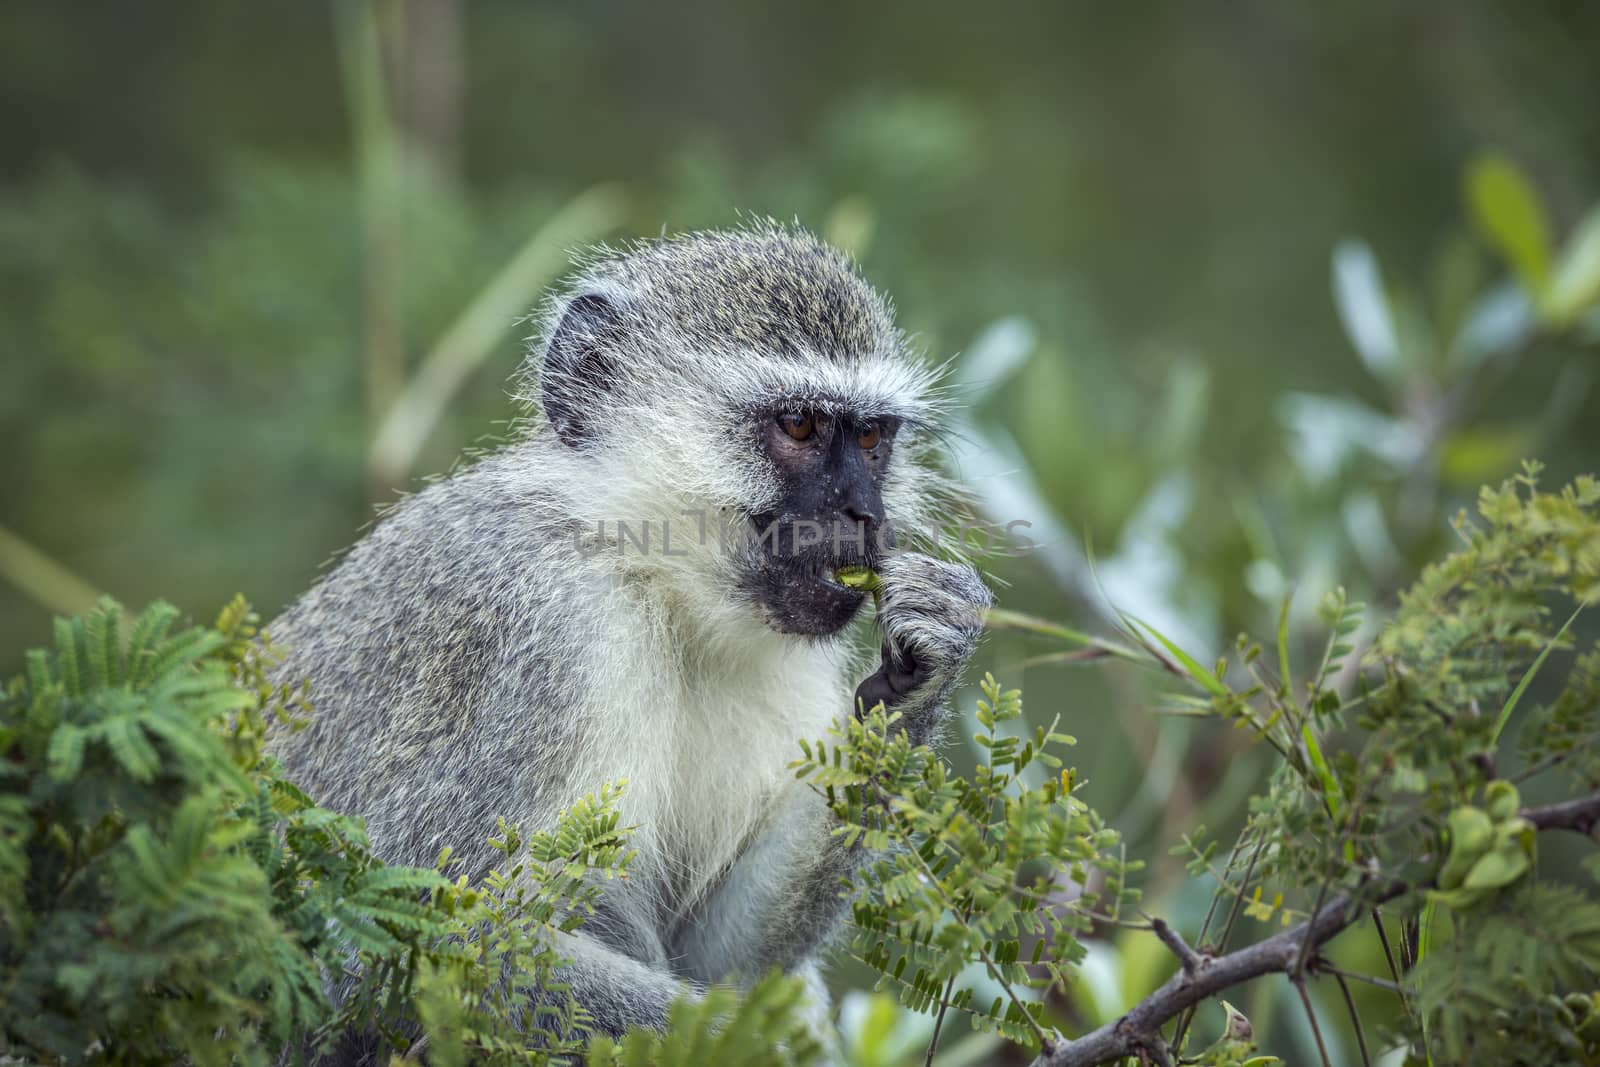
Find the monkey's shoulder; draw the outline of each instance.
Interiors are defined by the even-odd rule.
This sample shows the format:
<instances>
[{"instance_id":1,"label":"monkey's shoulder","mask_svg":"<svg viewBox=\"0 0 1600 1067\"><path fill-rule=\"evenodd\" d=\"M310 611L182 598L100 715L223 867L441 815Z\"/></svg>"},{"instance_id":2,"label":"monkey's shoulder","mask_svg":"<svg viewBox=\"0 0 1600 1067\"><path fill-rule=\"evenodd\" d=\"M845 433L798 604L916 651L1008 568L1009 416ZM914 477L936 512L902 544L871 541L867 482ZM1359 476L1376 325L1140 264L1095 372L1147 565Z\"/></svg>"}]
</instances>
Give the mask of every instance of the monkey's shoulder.
<instances>
[{"instance_id":1,"label":"monkey's shoulder","mask_svg":"<svg viewBox=\"0 0 1600 1067\"><path fill-rule=\"evenodd\" d=\"M543 750L559 749L561 722L545 712L588 684L584 661L570 635L593 595L566 563L560 529L546 521L536 485L508 485L505 470L482 465L433 484L396 505L311 589L267 628L270 639L286 653L274 675L287 684L310 683L310 728L274 742L293 770L341 792L440 762L467 772L472 759L486 758L513 724L519 746L537 732Z\"/></svg>"},{"instance_id":2,"label":"monkey's shoulder","mask_svg":"<svg viewBox=\"0 0 1600 1067\"><path fill-rule=\"evenodd\" d=\"M534 479L512 480L503 457L495 457L431 485L391 506L334 566L274 624L273 635L285 638L293 653L297 646L317 647L331 642L346 650L363 637L386 648L402 647L418 636L434 638L457 630L538 624L544 608L563 601L579 578L562 564L572 553L569 529L549 517L557 511L551 494Z\"/></svg>"}]
</instances>

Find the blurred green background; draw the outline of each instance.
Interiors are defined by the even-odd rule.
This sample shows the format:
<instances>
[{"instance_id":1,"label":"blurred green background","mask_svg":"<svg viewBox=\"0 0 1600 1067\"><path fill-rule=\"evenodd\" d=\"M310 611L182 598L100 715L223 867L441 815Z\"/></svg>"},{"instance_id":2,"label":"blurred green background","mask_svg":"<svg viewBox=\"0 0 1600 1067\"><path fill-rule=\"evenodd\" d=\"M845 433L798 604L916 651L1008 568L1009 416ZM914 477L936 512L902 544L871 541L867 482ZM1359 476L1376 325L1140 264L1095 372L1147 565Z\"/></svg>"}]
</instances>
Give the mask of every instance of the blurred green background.
<instances>
[{"instance_id":1,"label":"blurred green background","mask_svg":"<svg viewBox=\"0 0 1600 1067\"><path fill-rule=\"evenodd\" d=\"M0 669L12 671L60 613L104 590L133 605L161 596L204 618L241 589L270 617L305 586L381 504L505 429L527 311L577 244L734 223L745 213L797 219L854 251L932 359L950 358L968 407L953 459L995 521L1027 520L1037 551L989 560L1005 606L1104 630L1109 599L1213 658L1241 629L1268 634L1290 589L1296 635L1312 646L1317 600L1336 583L1379 606L1454 538L1446 519L1527 455L1545 459L1553 486L1600 457L1600 214L1600 6L1585 2L1089 3L551 4L447 0L281 4L60 5L39 1L0 6ZM1231 826L1267 762L1243 737L1152 715L1152 683L1118 668L1061 667L1038 640L997 635L984 662L1078 736L1089 797L1153 863L1148 880L1157 900L1176 894L1182 865L1163 850L1195 822ZM1118 940L1069 1014L1095 1021L1171 969L1166 959ZM1302 1017L1257 1005L1257 1030L1292 1057ZM1203 910L1210 887L1193 886L1170 904L1180 921ZM992 1054L980 1040L946 1058Z\"/></svg>"}]
</instances>

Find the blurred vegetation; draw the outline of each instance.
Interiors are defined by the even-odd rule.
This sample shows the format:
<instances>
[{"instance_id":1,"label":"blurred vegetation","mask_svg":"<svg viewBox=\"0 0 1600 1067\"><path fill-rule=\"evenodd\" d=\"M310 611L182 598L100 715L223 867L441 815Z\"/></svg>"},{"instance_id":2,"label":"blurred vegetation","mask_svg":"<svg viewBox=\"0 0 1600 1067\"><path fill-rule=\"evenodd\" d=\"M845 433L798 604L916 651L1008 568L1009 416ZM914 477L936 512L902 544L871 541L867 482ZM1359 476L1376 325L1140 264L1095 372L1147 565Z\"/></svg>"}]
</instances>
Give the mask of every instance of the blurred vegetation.
<instances>
[{"instance_id":1,"label":"blurred vegetation","mask_svg":"<svg viewBox=\"0 0 1600 1067\"><path fill-rule=\"evenodd\" d=\"M1564 483L1600 455L1600 326L1582 298L1595 266L1600 194L1600 9L1581 3L1236 4L1224 11L1165 1L1133 6L1004 4L978 19L968 4L598 5L390 0L290 6L178 3L132 13L23 1L0 9L0 526L0 670L49 637L51 612L86 609L101 590L135 603L165 596L192 613L244 589L270 614L300 591L382 503L506 427L525 311L571 244L733 222L741 211L797 218L854 251L935 360L951 355L970 404L954 460L995 520L1029 520L1038 552L990 561L1005 606L1097 630L1114 602L1197 651L1220 652L1238 631L1270 632L1291 589L1290 647L1311 655L1320 599L1341 582L1353 599L1382 604L1453 540L1446 517L1530 454ZM1023 633L990 641L986 661L1081 739L1086 796L1138 850L1196 825L1235 826L1269 762L1241 733L1150 715L1151 684L1124 669L1064 669L1048 640ZM1167 961L1117 937L1117 953L1090 954L1100 998L1160 981ZM1261 1003L1243 1005L1270 1048L1311 1053L1296 1004L1281 1026ZM1183 886L1177 860L1147 872L1151 897L1175 894L1174 921L1203 915L1208 897ZM846 1018L876 1018L847 998Z\"/></svg>"}]
</instances>

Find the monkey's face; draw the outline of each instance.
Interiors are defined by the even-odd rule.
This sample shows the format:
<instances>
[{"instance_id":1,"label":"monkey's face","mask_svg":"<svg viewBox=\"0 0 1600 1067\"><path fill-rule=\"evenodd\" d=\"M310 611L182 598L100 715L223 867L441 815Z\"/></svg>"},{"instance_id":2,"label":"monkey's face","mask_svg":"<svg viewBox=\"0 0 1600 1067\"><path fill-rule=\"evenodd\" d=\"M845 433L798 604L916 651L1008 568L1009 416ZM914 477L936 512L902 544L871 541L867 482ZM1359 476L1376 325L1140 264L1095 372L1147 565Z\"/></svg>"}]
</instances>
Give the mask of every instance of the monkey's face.
<instances>
[{"instance_id":1,"label":"monkey's face","mask_svg":"<svg viewBox=\"0 0 1600 1067\"><path fill-rule=\"evenodd\" d=\"M767 624L780 632L814 636L832 635L847 625L861 607L865 595L838 582L835 572L843 566L874 566L893 545L893 530L885 511L884 492L898 419L828 412L815 406L800 405L760 411L751 418L755 447L774 472L772 504L750 513L750 550L743 555L741 584L760 606Z\"/></svg>"},{"instance_id":2,"label":"monkey's face","mask_svg":"<svg viewBox=\"0 0 1600 1067\"><path fill-rule=\"evenodd\" d=\"M820 637L838 633L855 617L865 597L834 578L841 566L874 566L893 544L891 517L909 541L941 519L940 477L929 462L929 440L941 414L935 371L910 358L887 303L860 278L848 258L799 231L763 224L738 232L689 236L641 246L590 267L574 291L551 307L537 379L538 397L557 450L547 457L581 529L591 531L597 552L614 552L623 567L673 590L695 621L737 637L760 622L781 633ZM653 530L656 550L632 551L622 524L642 547Z\"/></svg>"}]
</instances>

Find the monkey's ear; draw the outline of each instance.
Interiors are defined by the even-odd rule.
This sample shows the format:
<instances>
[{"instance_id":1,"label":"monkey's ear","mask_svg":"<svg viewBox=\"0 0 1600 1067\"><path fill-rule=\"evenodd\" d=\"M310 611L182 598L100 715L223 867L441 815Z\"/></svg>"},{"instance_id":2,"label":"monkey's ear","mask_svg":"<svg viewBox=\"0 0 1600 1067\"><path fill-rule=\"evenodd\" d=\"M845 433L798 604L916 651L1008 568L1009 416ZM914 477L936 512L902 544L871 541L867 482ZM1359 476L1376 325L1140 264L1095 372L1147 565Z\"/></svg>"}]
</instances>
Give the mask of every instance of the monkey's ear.
<instances>
[{"instance_id":1,"label":"monkey's ear","mask_svg":"<svg viewBox=\"0 0 1600 1067\"><path fill-rule=\"evenodd\" d=\"M621 313L609 300L597 294L584 294L573 299L565 308L547 343L540 380L541 400L544 412L561 441L571 447L581 447L596 431L597 403L620 384L621 367L616 347L622 336L623 323Z\"/></svg>"}]
</instances>

